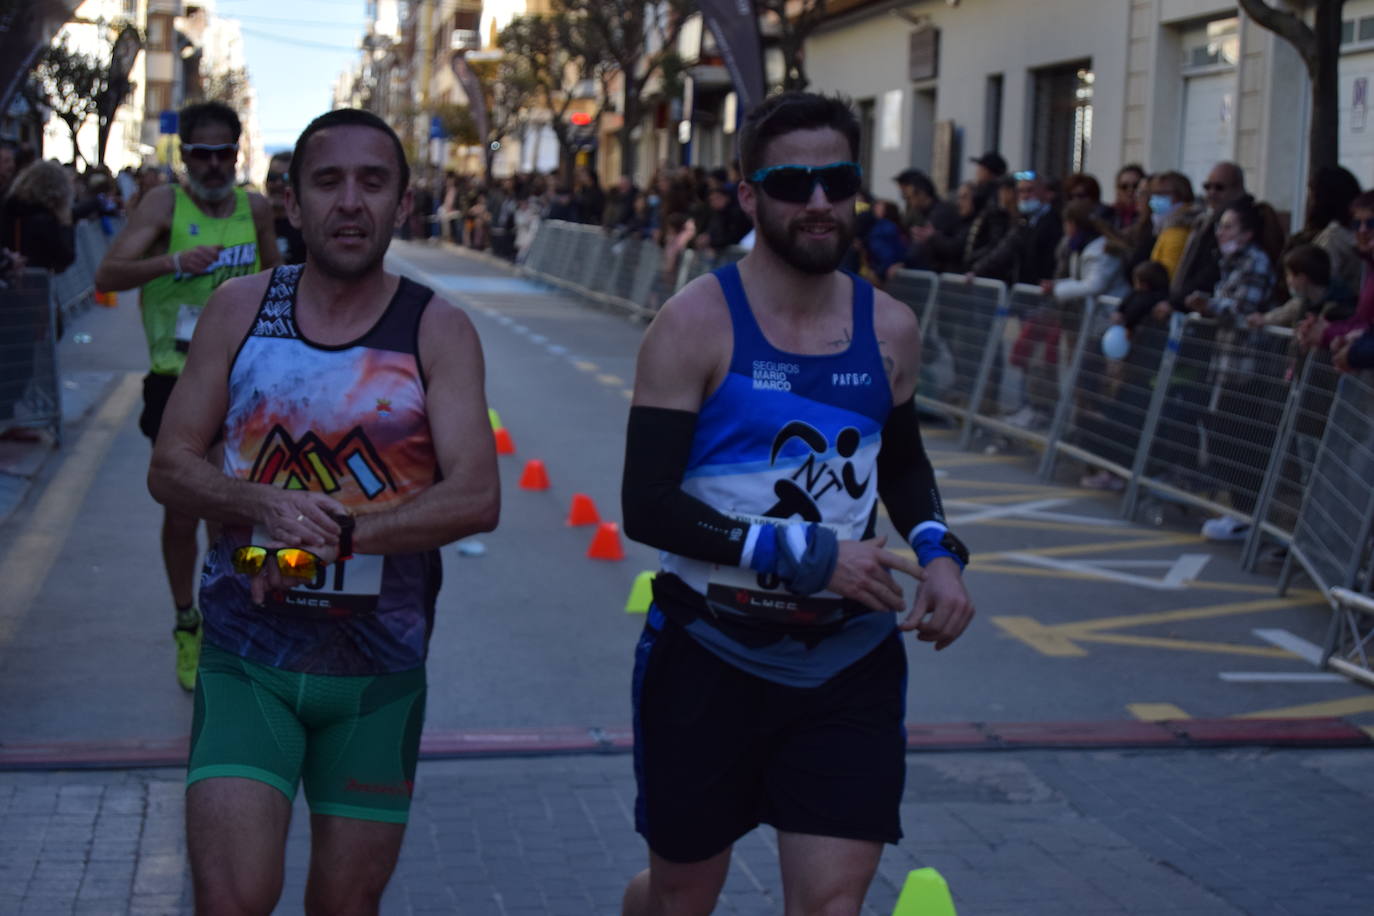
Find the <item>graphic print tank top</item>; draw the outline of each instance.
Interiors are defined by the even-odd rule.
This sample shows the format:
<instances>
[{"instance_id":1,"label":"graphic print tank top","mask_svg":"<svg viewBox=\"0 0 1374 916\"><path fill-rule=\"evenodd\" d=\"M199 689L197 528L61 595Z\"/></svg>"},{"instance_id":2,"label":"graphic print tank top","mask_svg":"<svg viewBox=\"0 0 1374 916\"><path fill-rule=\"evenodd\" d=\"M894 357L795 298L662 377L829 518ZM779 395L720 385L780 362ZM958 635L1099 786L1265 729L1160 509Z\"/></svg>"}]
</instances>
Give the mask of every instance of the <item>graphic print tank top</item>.
<instances>
[{"instance_id":1,"label":"graphic print tank top","mask_svg":"<svg viewBox=\"0 0 1374 916\"><path fill-rule=\"evenodd\" d=\"M255 320L230 368L223 471L239 479L328 494L359 516L396 507L437 482L439 471L425 408L425 393L418 352L418 325L433 291L404 278L380 320L357 341L338 346L322 346L303 337L293 320L296 294L303 265L276 268ZM424 663L441 573L438 551L406 554L363 555L329 566L312 583L270 596L262 608L252 606L248 580L231 569L232 550L247 543L265 544L263 532L228 525L204 563L200 598L208 642L259 663L294 671L335 675L367 675L412 670Z\"/></svg>"},{"instance_id":2,"label":"graphic print tank top","mask_svg":"<svg viewBox=\"0 0 1374 916\"><path fill-rule=\"evenodd\" d=\"M892 399L874 329L873 287L853 276L852 339L847 350L831 355L790 354L772 347L756 322L734 264L715 271L728 305L735 339L728 376L701 407L682 489L731 517L753 521L816 522L834 529L840 541L871 537L877 506L876 457ZM788 592L777 579L746 568L721 566L664 552L655 593L665 614L678 618L705 648L740 668L779 683L816 687L868 653L896 627L894 614L865 612L864 607L827 591L804 597ZM673 613L684 604L691 610L686 616Z\"/></svg>"}]
</instances>

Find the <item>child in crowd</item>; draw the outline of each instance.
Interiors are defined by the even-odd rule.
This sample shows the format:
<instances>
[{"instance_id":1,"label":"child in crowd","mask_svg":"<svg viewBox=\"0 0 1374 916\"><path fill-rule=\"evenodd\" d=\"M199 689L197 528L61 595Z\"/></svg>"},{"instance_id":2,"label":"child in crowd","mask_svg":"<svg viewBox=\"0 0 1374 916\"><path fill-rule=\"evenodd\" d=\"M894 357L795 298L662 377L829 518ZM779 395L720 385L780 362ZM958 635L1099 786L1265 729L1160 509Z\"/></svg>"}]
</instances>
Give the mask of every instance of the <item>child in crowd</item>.
<instances>
[{"instance_id":1,"label":"child in crowd","mask_svg":"<svg viewBox=\"0 0 1374 916\"><path fill-rule=\"evenodd\" d=\"M1136 265L1131 274L1132 291L1122 302L1113 317L1114 323L1125 325L1128 331L1133 331L1143 320L1149 316L1156 303L1167 297L1169 290L1169 275L1165 265L1157 261L1149 260Z\"/></svg>"}]
</instances>

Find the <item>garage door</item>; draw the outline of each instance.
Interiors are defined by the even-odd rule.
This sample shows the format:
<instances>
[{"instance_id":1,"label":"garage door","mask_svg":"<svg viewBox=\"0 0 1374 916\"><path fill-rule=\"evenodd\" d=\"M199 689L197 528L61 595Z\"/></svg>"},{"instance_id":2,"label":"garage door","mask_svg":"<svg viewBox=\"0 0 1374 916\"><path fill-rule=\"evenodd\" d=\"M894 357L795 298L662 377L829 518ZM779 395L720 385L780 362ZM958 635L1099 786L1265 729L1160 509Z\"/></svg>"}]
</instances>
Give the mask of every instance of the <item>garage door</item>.
<instances>
[{"instance_id":1,"label":"garage door","mask_svg":"<svg viewBox=\"0 0 1374 916\"><path fill-rule=\"evenodd\" d=\"M1185 77L1180 159L1181 171L1192 180L1195 193L1202 194L1201 185L1209 171L1217 162L1234 158L1236 76L1234 69L1225 72Z\"/></svg>"}]
</instances>

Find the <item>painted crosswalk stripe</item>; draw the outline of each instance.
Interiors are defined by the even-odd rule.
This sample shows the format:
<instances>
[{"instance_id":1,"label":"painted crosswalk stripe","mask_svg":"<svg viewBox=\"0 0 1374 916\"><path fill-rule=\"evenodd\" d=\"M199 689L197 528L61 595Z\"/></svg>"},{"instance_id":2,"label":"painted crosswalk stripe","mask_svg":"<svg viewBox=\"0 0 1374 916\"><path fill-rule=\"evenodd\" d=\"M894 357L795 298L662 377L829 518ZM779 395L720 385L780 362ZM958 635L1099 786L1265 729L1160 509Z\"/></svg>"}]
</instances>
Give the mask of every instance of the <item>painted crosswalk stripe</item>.
<instances>
[{"instance_id":1,"label":"painted crosswalk stripe","mask_svg":"<svg viewBox=\"0 0 1374 916\"><path fill-rule=\"evenodd\" d=\"M1284 629L1256 629L1252 631L1255 636L1264 641L1284 649L1316 666L1321 664L1323 652L1320 647Z\"/></svg>"}]
</instances>

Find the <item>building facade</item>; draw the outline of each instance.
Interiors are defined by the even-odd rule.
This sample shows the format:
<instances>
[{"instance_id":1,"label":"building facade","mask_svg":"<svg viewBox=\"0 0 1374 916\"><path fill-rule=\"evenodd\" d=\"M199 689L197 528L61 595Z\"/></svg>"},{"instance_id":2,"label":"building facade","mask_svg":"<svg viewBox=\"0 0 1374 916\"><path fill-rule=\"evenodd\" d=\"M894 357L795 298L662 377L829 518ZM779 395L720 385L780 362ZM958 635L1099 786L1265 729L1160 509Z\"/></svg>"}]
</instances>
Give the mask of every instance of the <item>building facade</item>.
<instances>
[{"instance_id":1,"label":"building facade","mask_svg":"<svg viewBox=\"0 0 1374 916\"><path fill-rule=\"evenodd\" d=\"M1199 185L1214 162L1233 159L1245 169L1249 189L1282 211L1300 212L1305 194L1305 154L1310 90L1305 69L1293 47L1245 17L1236 4L1207 0L942 0L896 3L885 0L832 0L830 16L806 44L806 65L813 89L843 93L853 98L867 129L863 160L875 194L891 196L890 178L908 166L925 169L946 189L971 174L968 159L990 149L1000 152L1014 169L1032 169L1057 176L1084 170L1106 181L1125 163L1140 163L1151 171L1179 169ZM1365 128L1370 76L1374 76L1374 0L1348 0L1345 6L1346 35L1341 62L1341 160L1366 187L1374 183L1374 129Z\"/></svg>"}]
</instances>

